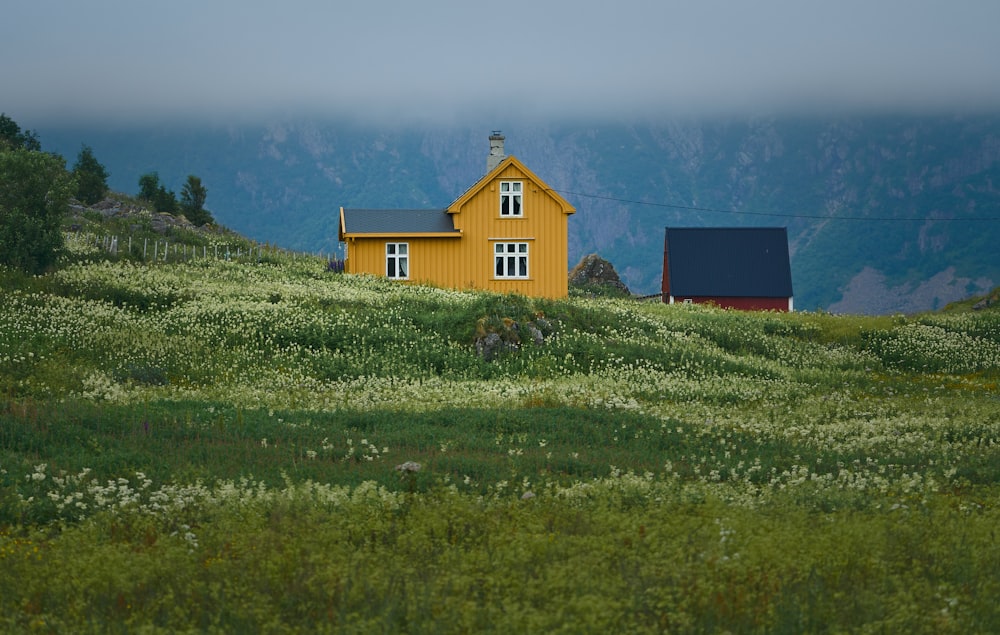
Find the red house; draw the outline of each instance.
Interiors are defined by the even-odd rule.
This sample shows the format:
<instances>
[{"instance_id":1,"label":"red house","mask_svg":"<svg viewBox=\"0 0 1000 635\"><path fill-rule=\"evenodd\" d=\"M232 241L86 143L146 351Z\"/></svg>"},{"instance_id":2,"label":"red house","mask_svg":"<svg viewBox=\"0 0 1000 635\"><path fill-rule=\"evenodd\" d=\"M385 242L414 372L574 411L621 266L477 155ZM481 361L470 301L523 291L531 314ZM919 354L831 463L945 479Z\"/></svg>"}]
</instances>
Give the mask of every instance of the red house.
<instances>
[{"instance_id":1,"label":"red house","mask_svg":"<svg viewBox=\"0 0 1000 635\"><path fill-rule=\"evenodd\" d=\"M665 234L662 296L664 303L713 303L721 307L748 310L768 310L793 311L793 294L786 228L748 228L666 228Z\"/></svg>"}]
</instances>

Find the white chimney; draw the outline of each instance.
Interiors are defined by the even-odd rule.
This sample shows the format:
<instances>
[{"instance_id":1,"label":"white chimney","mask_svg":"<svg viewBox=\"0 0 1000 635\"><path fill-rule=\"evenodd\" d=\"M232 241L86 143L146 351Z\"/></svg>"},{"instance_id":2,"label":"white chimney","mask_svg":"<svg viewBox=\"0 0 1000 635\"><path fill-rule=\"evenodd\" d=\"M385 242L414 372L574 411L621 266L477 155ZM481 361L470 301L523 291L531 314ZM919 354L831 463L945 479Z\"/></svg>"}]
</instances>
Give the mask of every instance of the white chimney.
<instances>
[{"instance_id":1,"label":"white chimney","mask_svg":"<svg viewBox=\"0 0 1000 635\"><path fill-rule=\"evenodd\" d=\"M489 138L490 144L490 149L487 161L487 173L496 168L506 157L504 147L504 142L505 138L499 130L494 130Z\"/></svg>"}]
</instances>

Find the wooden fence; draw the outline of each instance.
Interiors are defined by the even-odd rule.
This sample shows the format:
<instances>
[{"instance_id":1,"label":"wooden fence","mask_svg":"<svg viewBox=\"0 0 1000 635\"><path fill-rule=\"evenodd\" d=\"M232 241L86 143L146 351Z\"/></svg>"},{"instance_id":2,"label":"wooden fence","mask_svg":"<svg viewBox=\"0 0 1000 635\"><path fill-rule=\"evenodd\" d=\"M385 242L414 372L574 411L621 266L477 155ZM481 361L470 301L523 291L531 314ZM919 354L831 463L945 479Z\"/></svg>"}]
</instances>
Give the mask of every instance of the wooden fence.
<instances>
[{"instance_id":1,"label":"wooden fence","mask_svg":"<svg viewBox=\"0 0 1000 635\"><path fill-rule=\"evenodd\" d=\"M67 244L75 243L86 246L92 245L114 255L124 255L150 263L183 262L191 260L212 258L216 259L250 261L260 261L266 256L280 255L291 259L317 257L321 259L325 258L330 262L343 262L337 254L298 252L268 245L224 242L198 246L166 240L150 239L146 236L133 240L132 236L122 237L79 232L67 232L66 237Z\"/></svg>"}]
</instances>

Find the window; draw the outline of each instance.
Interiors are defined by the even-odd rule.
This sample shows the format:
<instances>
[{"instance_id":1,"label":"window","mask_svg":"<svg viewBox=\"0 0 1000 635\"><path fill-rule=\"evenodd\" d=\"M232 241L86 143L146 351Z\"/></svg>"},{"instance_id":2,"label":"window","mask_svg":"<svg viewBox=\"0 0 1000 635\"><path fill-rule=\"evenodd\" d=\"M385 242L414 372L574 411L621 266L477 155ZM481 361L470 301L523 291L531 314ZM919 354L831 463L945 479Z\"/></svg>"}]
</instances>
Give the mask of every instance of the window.
<instances>
[{"instance_id":1,"label":"window","mask_svg":"<svg viewBox=\"0 0 1000 635\"><path fill-rule=\"evenodd\" d=\"M393 279L408 279L408 243L386 243L386 277Z\"/></svg>"},{"instance_id":2,"label":"window","mask_svg":"<svg viewBox=\"0 0 1000 635\"><path fill-rule=\"evenodd\" d=\"M500 212L501 216L509 217L513 216L518 217L522 216L522 182L518 181L500 181Z\"/></svg>"},{"instance_id":3,"label":"window","mask_svg":"<svg viewBox=\"0 0 1000 635\"><path fill-rule=\"evenodd\" d=\"M495 243L495 278L528 278L528 243Z\"/></svg>"}]
</instances>

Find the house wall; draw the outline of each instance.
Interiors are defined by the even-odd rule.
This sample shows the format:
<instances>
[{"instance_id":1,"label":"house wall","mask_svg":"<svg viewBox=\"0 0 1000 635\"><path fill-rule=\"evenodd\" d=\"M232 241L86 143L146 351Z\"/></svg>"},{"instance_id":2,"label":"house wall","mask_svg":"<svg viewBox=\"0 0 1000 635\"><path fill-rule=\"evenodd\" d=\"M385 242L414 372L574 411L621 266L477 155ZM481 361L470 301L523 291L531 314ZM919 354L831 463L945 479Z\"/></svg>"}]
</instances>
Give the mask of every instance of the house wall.
<instances>
[{"instance_id":1,"label":"house wall","mask_svg":"<svg viewBox=\"0 0 1000 635\"><path fill-rule=\"evenodd\" d=\"M466 278L470 278L476 287L505 293L512 292L526 295L557 298L568 296L568 216L556 199L514 165L510 164L492 178L454 214L455 227L463 232L463 256L460 270L445 273L449 280L449 286L468 286ZM494 265L494 245L500 242L527 242L529 246L529 280L508 280L496 279ZM524 183L523 202L523 218L501 217L499 183L505 180L519 180ZM459 271L469 275L455 276Z\"/></svg>"},{"instance_id":2,"label":"house wall","mask_svg":"<svg viewBox=\"0 0 1000 635\"><path fill-rule=\"evenodd\" d=\"M409 281L462 289L480 289L542 297L559 298L568 296L568 215L557 200L515 165L511 164L495 175L453 213L454 226L462 233L457 237L348 237L346 272L385 275L385 243L390 242L407 242L409 246ZM529 279L496 279L495 274L494 245L498 242L527 242L529 252ZM499 183L504 180L519 180L523 182L522 218L501 217Z\"/></svg>"},{"instance_id":3,"label":"house wall","mask_svg":"<svg viewBox=\"0 0 1000 635\"><path fill-rule=\"evenodd\" d=\"M664 242L663 263L661 283L661 292L665 302L666 302L671 290L670 285L669 251L669 245L665 234Z\"/></svg>"},{"instance_id":4,"label":"house wall","mask_svg":"<svg viewBox=\"0 0 1000 635\"><path fill-rule=\"evenodd\" d=\"M349 273L368 273L381 276L386 275L386 263L385 244L390 243L408 243L409 261L409 282L429 283L441 286L457 286L444 283L441 272L457 270L461 261L460 252L461 238L408 237L401 236L390 238L353 237L348 239L347 257L344 270Z\"/></svg>"},{"instance_id":5,"label":"house wall","mask_svg":"<svg viewBox=\"0 0 1000 635\"><path fill-rule=\"evenodd\" d=\"M664 301L670 303L682 303L688 300L696 304L706 304L711 303L723 308L743 310L771 310L787 312L792 310L792 298L740 297L721 297L701 296L685 297L664 295Z\"/></svg>"}]
</instances>

